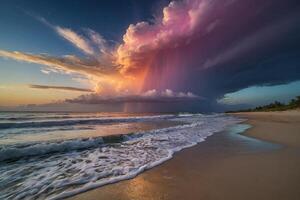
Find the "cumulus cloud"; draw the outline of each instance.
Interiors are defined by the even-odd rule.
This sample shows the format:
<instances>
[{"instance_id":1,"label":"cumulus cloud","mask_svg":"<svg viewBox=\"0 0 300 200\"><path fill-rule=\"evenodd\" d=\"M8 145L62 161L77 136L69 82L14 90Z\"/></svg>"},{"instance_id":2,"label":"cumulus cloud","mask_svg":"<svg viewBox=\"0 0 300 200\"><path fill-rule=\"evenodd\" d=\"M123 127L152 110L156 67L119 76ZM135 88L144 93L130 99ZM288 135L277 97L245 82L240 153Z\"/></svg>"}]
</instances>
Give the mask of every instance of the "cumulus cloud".
<instances>
[{"instance_id":1,"label":"cumulus cloud","mask_svg":"<svg viewBox=\"0 0 300 200\"><path fill-rule=\"evenodd\" d=\"M94 94L82 95L74 99L67 99L66 102L71 103L95 104L99 104L120 103L130 103L134 102L145 103L150 102L148 103L163 102L172 102L193 101L198 101L203 99L203 98L194 94L190 92L185 93L183 92L175 92L169 89L167 89L163 91L158 91L154 89L142 93L133 95L124 93L125 94L121 94L114 96L105 96L97 94Z\"/></svg>"},{"instance_id":2,"label":"cumulus cloud","mask_svg":"<svg viewBox=\"0 0 300 200\"><path fill-rule=\"evenodd\" d=\"M164 49L173 48L179 45L182 40L186 40L196 34L199 30L201 19L206 13L212 1L202 0L195 0L193 1L172 1L168 6L163 9L163 16L159 18L153 23L143 21L136 24L131 24L126 31L125 35L123 37L123 43L118 47L117 56L118 61L122 66L121 71L124 73L140 68L145 65L143 63L150 56L148 52L153 55L153 51Z\"/></svg>"},{"instance_id":3,"label":"cumulus cloud","mask_svg":"<svg viewBox=\"0 0 300 200\"><path fill-rule=\"evenodd\" d=\"M34 85L29 85L30 88L37 89L47 89L62 90L72 91L85 92L94 92L94 91L90 89L87 89L75 87L57 86L45 85L36 85L32 84Z\"/></svg>"}]
</instances>

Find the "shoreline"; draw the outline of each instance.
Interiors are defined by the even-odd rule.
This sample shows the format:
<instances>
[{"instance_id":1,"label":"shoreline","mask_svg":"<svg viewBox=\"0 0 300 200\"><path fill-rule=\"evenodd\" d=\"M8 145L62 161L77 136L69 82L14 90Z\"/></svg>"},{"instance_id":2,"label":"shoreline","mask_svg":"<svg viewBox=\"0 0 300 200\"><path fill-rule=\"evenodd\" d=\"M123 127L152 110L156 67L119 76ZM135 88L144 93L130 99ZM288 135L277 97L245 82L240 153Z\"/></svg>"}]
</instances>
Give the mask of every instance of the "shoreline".
<instances>
[{"instance_id":1,"label":"shoreline","mask_svg":"<svg viewBox=\"0 0 300 200\"><path fill-rule=\"evenodd\" d=\"M299 146L300 125L300 110L292 110L288 111L264 112L256 112L234 113L229 115L241 117L247 119L246 123L250 124L250 125L259 129L266 132L271 129L274 129L274 127L271 127L277 124L277 131L285 134L276 134L268 133L260 134L257 130L252 131L251 128L244 133L246 136L256 138L264 141L268 141L272 143L277 143L285 146L286 147L295 147ZM289 129L294 128L288 125L296 125L299 129L299 134L293 134L294 131ZM289 134L290 130L291 134ZM287 136L288 133L288 137Z\"/></svg>"},{"instance_id":2,"label":"shoreline","mask_svg":"<svg viewBox=\"0 0 300 200\"><path fill-rule=\"evenodd\" d=\"M244 113L230 114L248 119L246 123L253 126L240 135L247 136L244 139L236 135L232 136L225 132L221 133L217 133L207 138L207 141L200 143L195 146L176 153L172 159L156 167L142 173L132 179L105 186L79 194L68 199L150 199L184 199L281 199L300 199L300 191L297 190L300 186L300 173L298 169L300 165L300 160L298 155L300 144L299 129L300 131L300 112L296 111L295 112L265 113ZM267 149L269 142L282 145L282 148ZM261 142L248 141L247 137L257 139ZM288 130L288 133L281 134L284 130Z\"/></svg>"}]
</instances>

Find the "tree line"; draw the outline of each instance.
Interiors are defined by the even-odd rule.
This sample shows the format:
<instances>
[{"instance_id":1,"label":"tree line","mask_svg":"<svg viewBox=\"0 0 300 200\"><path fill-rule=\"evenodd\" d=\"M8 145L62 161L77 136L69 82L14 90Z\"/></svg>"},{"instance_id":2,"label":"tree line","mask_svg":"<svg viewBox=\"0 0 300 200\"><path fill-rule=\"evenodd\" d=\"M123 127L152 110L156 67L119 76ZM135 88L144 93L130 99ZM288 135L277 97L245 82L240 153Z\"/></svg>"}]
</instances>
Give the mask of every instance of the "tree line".
<instances>
[{"instance_id":1,"label":"tree line","mask_svg":"<svg viewBox=\"0 0 300 200\"><path fill-rule=\"evenodd\" d=\"M278 101L276 101L267 105L261 106L256 107L251 109L246 109L234 111L228 111L225 113L240 112L255 112L272 111L282 111L294 109L300 108L300 96L295 97L297 98L292 99L289 103L285 104Z\"/></svg>"}]
</instances>

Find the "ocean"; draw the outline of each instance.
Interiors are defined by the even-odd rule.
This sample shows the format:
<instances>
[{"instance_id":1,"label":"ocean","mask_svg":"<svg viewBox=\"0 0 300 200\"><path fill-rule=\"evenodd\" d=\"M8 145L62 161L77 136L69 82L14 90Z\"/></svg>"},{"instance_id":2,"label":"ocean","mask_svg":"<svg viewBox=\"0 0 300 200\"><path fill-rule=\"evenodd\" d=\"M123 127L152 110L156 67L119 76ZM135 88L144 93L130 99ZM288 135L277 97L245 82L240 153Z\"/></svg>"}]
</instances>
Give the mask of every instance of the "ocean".
<instances>
[{"instance_id":1,"label":"ocean","mask_svg":"<svg viewBox=\"0 0 300 200\"><path fill-rule=\"evenodd\" d=\"M221 131L230 126L238 123L243 120L223 114L191 114L187 113L171 114L135 114L113 113L39 113L1 112L0 117L0 199L61 199L98 187L134 177L145 170L158 165L172 158L173 153L205 141L208 136Z\"/></svg>"}]
</instances>

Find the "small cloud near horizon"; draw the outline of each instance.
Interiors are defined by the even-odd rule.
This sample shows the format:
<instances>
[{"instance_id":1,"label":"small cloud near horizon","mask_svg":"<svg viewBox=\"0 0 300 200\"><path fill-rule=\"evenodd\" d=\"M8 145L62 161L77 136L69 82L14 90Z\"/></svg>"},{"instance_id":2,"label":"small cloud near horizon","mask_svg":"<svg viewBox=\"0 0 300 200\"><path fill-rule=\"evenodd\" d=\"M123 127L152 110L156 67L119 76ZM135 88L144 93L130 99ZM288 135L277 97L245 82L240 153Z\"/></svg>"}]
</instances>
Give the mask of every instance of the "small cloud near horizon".
<instances>
[{"instance_id":1,"label":"small cloud near horizon","mask_svg":"<svg viewBox=\"0 0 300 200\"><path fill-rule=\"evenodd\" d=\"M114 96L105 96L94 93L86 95L82 95L76 98L72 99L67 99L66 102L69 103L93 104L99 104L122 103L127 103L131 102L142 103L169 102L193 101L198 101L204 99L204 98L189 92L183 93L185 92L175 92L169 89L164 90L162 91L158 91L154 89L153 89L140 94L125 94Z\"/></svg>"},{"instance_id":2,"label":"small cloud near horizon","mask_svg":"<svg viewBox=\"0 0 300 200\"><path fill-rule=\"evenodd\" d=\"M43 85L36 85L32 84L28 86L31 88L36 89L48 89L63 90L73 91L86 92L94 92L93 90L89 89L75 87L59 86Z\"/></svg>"}]
</instances>

